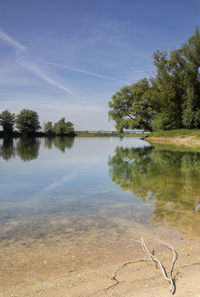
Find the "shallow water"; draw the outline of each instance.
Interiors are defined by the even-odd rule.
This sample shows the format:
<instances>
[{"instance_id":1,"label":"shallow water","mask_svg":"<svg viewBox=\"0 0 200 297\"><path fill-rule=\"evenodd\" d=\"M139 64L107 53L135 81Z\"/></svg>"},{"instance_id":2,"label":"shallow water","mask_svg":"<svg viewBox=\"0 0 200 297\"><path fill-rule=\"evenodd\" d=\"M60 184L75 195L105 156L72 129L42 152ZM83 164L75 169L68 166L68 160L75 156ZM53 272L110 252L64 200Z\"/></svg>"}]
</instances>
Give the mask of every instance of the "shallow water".
<instances>
[{"instance_id":1,"label":"shallow water","mask_svg":"<svg viewBox=\"0 0 200 297\"><path fill-rule=\"evenodd\" d=\"M49 236L51 232L61 232L69 225L71 237L76 236L76 231L87 231L95 227L100 228L115 228L119 227L114 223L117 217L142 224L163 225L168 225L178 229L187 235L200 236L199 224L200 220L200 153L173 151L162 146L159 148L153 147L146 142L136 138L58 138L52 139L16 139L0 140L0 223L1 227L0 236L8 239L19 240L22 235L32 236L36 239ZM50 226L51 222L59 225L55 228L42 233L38 230L46 225ZM64 226L59 222L66 220ZM36 232L30 232L32 227Z\"/></svg>"},{"instance_id":2,"label":"shallow water","mask_svg":"<svg viewBox=\"0 0 200 297\"><path fill-rule=\"evenodd\" d=\"M1 227L0 236L11 240L19 240L24 236L34 236L35 239L50 236L52 232L63 232L68 227L71 231L69 232L71 237L75 237L77 231L87 231L91 229L95 226L100 229L105 228L113 228L115 224L114 219L120 217L146 223L150 219L152 208L151 204L145 203L129 192L124 192L113 182L109 168L108 160L114 156L116 147L120 145L131 148L148 147L148 144L136 138L125 138L121 139L115 138L66 138L46 139L22 139L1 141L0 178L0 219ZM43 229L46 224L46 231L41 233L39 230ZM55 228L47 228L53 222ZM61 223L64 219L65 223ZM32 228L35 232L31 232ZM55 226L57 222L57 229Z\"/></svg>"},{"instance_id":3,"label":"shallow water","mask_svg":"<svg viewBox=\"0 0 200 297\"><path fill-rule=\"evenodd\" d=\"M129 238L138 239L142 235L147 235L159 233L172 240L176 238L199 239L200 235L200 154L196 152L174 150L164 146L152 147L149 143L137 138L57 138L51 139L0 139L0 247L2 263L8 263L1 266L3 276L7 274L7 283L11 283L12 276L20 271L24 273L33 269L31 276L39 270L47 272L47 267L34 266L36 262L49 263L49 270L55 270L55 263L60 263L59 270L67 265L68 269L84 266L86 262L94 263L101 254L106 262L118 254L129 250ZM79 259L74 262L73 257Z\"/></svg>"}]
</instances>

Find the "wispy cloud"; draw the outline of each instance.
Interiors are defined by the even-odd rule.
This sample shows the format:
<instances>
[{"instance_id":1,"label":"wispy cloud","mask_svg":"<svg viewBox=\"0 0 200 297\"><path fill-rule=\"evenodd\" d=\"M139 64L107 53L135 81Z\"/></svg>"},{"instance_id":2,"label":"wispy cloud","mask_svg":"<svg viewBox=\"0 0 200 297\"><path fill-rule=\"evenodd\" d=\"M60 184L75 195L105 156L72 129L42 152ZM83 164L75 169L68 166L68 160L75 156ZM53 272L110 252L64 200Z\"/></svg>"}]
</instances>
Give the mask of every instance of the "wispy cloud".
<instances>
[{"instance_id":1,"label":"wispy cloud","mask_svg":"<svg viewBox=\"0 0 200 297\"><path fill-rule=\"evenodd\" d=\"M4 31L0 29L0 39L6 42L11 46L18 50L25 51L26 49L26 47L14 39L5 32Z\"/></svg>"},{"instance_id":2,"label":"wispy cloud","mask_svg":"<svg viewBox=\"0 0 200 297\"><path fill-rule=\"evenodd\" d=\"M91 76L100 78L114 81L119 82L124 84L128 84L128 82L123 80L118 79L113 77L108 76L95 73L91 72L90 72L86 70L81 69L69 66L56 63L50 62L46 62L46 64L47 64L58 67L70 70L81 73L86 74Z\"/></svg>"},{"instance_id":3,"label":"wispy cloud","mask_svg":"<svg viewBox=\"0 0 200 297\"><path fill-rule=\"evenodd\" d=\"M36 66L31 62L24 59L24 53L27 49L27 47L23 45L16 40L14 39L5 32L0 29L0 39L6 42L17 51L18 57L18 61L21 65L25 67L33 73L38 77L49 84L54 86L62 90L71 95L74 95L74 92L68 88L64 86L52 78L37 66Z\"/></svg>"}]
</instances>

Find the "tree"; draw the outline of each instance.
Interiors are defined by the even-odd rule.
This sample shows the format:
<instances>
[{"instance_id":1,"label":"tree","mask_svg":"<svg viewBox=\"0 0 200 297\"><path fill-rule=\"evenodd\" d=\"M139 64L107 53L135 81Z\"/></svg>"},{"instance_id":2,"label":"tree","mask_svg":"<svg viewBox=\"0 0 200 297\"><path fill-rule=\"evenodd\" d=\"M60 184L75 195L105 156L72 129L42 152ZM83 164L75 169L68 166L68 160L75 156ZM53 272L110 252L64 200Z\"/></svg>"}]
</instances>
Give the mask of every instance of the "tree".
<instances>
[{"instance_id":1,"label":"tree","mask_svg":"<svg viewBox=\"0 0 200 297\"><path fill-rule=\"evenodd\" d=\"M15 114L11 114L8 110L3 111L0 115L0 125L2 125L4 133L7 135L10 134L12 134L14 125L15 123Z\"/></svg>"},{"instance_id":2,"label":"tree","mask_svg":"<svg viewBox=\"0 0 200 297\"><path fill-rule=\"evenodd\" d=\"M187 44L186 42L183 46L184 57L186 62L185 77L185 86L186 90L184 98L183 109L183 113L182 117L183 119L183 123L186 128L200 128L200 75L199 71L200 67L200 32L197 26L195 32L189 39Z\"/></svg>"},{"instance_id":3,"label":"tree","mask_svg":"<svg viewBox=\"0 0 200 297\"><path fill-rule=\"evenodd\" d=\"M110 110L109 113L109 118L114 120L116 124L116 128L120 131L124 129L142 128L148 130L164 130L186 128L192 129L195 128L200 128L200 29L197 27L194 34L189 38L188 42L178 49L171 51L169 54L165 51L156 51L153 56L156 73L148 82L145 78L134 85L122 87L120 91L113 95L112 99L109 103Z\"/></svg>"},{"instance_id":4,"label":"tree","mask_svg":"<svg viewBox=\"0 0 200 297\"><path fill-rule=\"evenodd\" d=\"M200 128L200 75L199 71L200 65L200 32L198 26L195 31L195 32L183 46L177 50L171 51L169 58L165 51L162 52L158 51L154 54L154 64L157 70L156 75L151 81L152 86L151 91L151 100L156 112L153 122L153 130L160 129L165 130L179 128Z\"/></svg>"},{"instance_id":5,"label":"tree","mask_svg":"<svg viewBox=\"0 0 200 297\"><path fill-rule=\"evenodd\" d=\"M154 78L151 78L151 92L150 99L155 112L154 118L152 124L153 130L166 130L178 128L183 128L182 119L182 107L184 92L184 76L185 62L182 56L182 50L176 50L172 51L169 57L166 51L161 52L159 51L155 52L153 56L154 58L154 64L156 68L156 74Z\"/></svg>"},{"instance_id":6,"label":"tree","mask_svg":"<svg viewBox=\"0 0 200 297\"><path fill-rule=\"evenodd\" d=\"M46 126L44 128L44 132L48 135L46 136L51 136L55 134L54 126L53 125L51 121L49 121L43 125Z\"/></svg>"},{"instance_id":7,"label":"tree","mask_svg":"<svg viewBox=\"0 0 200 297\"><path fill-rule=\"evenodd\" d=\"M129 86L125 86L121 88L119 92L118 92L112 96L112 101L109 102L110 111L109 112L109 119L114 120L116 125L116 129L121 132L125 129L142 129L151 131L152 129L151 123L153 114L151 106L148 99L148 92L150 88L149 84L147 79L142 79L137 83Z\"/></svg>"},{"instance_id":8,"label":"tree","mask_svg":"<svg viewBox=\"0 0 200 297\"><path fill-rule=\"evenodd\" d=\"M57 136L58 135L62 135L74 133L74 131L73 124L71 122L67 122L66 124L65 119L64 117L59 120L59 121L54 124L54 130Z\"/></svg>"},{"instance_id":9,"label":"tree","mask_svg":"<svg viewBox=\"0 0 200 297\"><path fill-rule=\"evenodd\" d=\"M40 129L39 118L38 114L35 111L23 109L17 116L16 119L16 126L20 133L21 133L24 135L30 135L34 133L39 129Z\"/></svg>"}]
</instances>

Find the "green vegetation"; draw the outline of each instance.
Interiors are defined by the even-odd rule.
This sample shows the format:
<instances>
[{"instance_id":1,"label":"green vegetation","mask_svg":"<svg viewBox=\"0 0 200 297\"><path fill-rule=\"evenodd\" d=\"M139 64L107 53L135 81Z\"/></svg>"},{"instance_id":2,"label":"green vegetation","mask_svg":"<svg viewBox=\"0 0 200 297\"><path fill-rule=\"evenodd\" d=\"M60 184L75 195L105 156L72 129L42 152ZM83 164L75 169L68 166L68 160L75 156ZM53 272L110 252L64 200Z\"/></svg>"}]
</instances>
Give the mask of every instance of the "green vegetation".
<instances>
[{"instance_id":1,"label":"green vegetation","mask_svg":"<svg viewBox=\"0 0 200 297\"><path fill-rule=\"evenodd\" d=\"M12 134L15 121L15 115L10 113L8 110L3 111L0 115L0 124L3 128L3 130L5 134L5 135L9 135Z\"/></svg>"},{"instance_id":2,"label":"green vegetation","mask_svg":"<svg viewBox=\"0 0 200 297\"><path fill-rule=\"evenodd\" d=\"M122 87L120 91L113 95L112 99L109 103L109 118L115 121L117 130L141 128L147 130L152 131L179 129L200 129L200 74L199 70L200 64L200 32L198 26L194 34L189 38L188 42L183 44L180 48L172 51L169 54L165 51L156 51L153 56L156 70L155 75L148 80L144 78L134 85Z\"/></svg>"},{"instance_id":3,"label":"green vegetation","mask_svg":"<svg viewBox=\"0 0 200 297\"><path fill-rule=\"evenodd\" d=\"M70 122L65 123L65 118L63 117L57 122L53 125L50 121L46 123L45 124L44 130L48 137L49 136L57 135L62 136L67 135L74 134L74 128L72 123Z\"/></svg>"},{"instance_id":4,"label":"green vegetation","mask_svg":"<svg viewBox=\"0 0 200 297\"><path fill-rule=\"evenodd\" d=\"M13 136L56 136L54 135L61 136L67 135L74 136L74 128L72 122L66 122L64 117L54 124L50 121L44 124L44 132L37 132L41 129L39 119L37 112L30 110L23 109L18 115L12 114L7 110L3 111L0 115L0 124L3 128L3 132L0 130L0 137ZM15 125L18 131L14 131L14 125Z\"/></svg>"},{"instance_id":5,"label":"green vegetation","mask_svg":"<svg viewBox=\"0 0 200 297\"><path fill-rule=\"evenodd\" d=\"M31 110L29 110L23 109L16 117L16 121L15 119L17 129L18 129L21 134L26 136L34 133L38 130L40 129L39 121L39 117L37 113Z\"/></svg>"},{"instance_id":6,"label":"green vegetation","mask_svg":"<svg viewBox=\"0 0 200 297\"><path fill-rule=\"evenodd\" d=\"M112 99L109 103L109 107L112 109L109 111L109 118L114 120L116 123L116 127L118 131L123 132L123 129L142 129L151 131L151 124L153 112L148 100L146 100L150 87L146 78L133 85L129 86L122 87L120 91L113 95Z\"/></svg>"},{"instance_id":7,"label":"green vegetation","mask_svg":"<svg viewBox=\"0 0 200 297\"><path fill-rule=\"evenodd\" d=\"M76 131L76 136L81 137L143 137L147 135L146 133L138 133L140 134L134 133L128 133L112 132L103 132L99 131L95 132L81 131L77 132Z\"/></svg>"},{"instance_id":8,"label":"green vegetation","mask_svg":"<svg viewBox=\"0 0 200 297\"><path fill-rule=\"evenodd\" d=\"M48 121L48 122L44 124L44 132L48 135L46 136L51 136L55 134L55 132L54 127L51 121Z\"/></svg>"},{"instance_id":9,"label":"green vegetation","mask_svg":"<svg viewBox=\"0 0 200 297\"><path fill-rule=\"evenodd\" d=\"M73 124L71 122L67 122L66 124L65 119L66 118L62 118L57 122L56 122L54 126L54 130L56 135L62 135L60 136L67 134L73 133L74 131Z\"/></svg>"},{"instance_id":10,"label":"green vegetation","mask_svg":"<svg viewBox=\"0 0 200 297\"><path fill-rule=\"evenodd\" d=\"M159 131L155 131L148 135L148 137L178 137L176 136L182 137L189 136L193 136L197 138L199 138L200 136L200 131L197 129L173 129L175 130Z\"/></svg>"}]
</instances>

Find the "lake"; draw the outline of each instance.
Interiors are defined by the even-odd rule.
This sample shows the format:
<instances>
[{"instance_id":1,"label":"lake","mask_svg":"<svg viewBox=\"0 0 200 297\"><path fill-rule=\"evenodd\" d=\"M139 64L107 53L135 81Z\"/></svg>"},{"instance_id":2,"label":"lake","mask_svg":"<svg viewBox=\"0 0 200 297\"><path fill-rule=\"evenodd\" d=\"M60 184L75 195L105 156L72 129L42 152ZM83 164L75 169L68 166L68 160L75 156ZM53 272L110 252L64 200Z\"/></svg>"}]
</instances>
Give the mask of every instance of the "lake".
<instances>
[{"instance_id":1,"label":"lake","mask_svg":"<svg viewBox=\"0 0 200 297\"><path fill-rule=\"evenodd\" d=\"M57 273L64 273L113 262L117 259L122 260L130 258L133 253L134 241L141 237L150 238L157 237L178 245L189 240L199 240L200 233L200 153L161 145L154 146L138 138L127 137L121 138L109 137L87 138L83 137L77 138L57 137L53 138L0 139L0 258L1 264L0 273L0 286L6 286L37 279L44 279L48 276ZM140 252L135 251L135 256Z\"/></svg>"}]
</instances>

